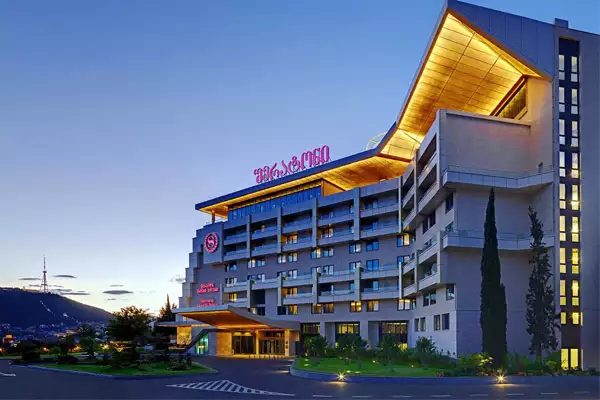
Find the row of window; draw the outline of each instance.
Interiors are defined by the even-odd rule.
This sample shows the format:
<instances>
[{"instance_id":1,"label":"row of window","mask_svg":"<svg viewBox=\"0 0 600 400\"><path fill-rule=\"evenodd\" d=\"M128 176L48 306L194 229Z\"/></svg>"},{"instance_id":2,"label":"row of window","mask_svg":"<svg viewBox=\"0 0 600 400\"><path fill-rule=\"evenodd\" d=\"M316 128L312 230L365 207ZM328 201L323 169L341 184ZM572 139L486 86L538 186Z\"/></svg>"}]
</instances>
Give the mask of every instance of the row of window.
<instances>
[{"instance_id":1,"label":"row of window","mask_svg":"<svg viewBox=\"0 0 600 400\"><path fill-rule=\"evenodd\" d=\"M450 330L450 316L449 312L444 314L433 315L433 321L434 331L445 330ZM427 332L427 317L423 317L419 318L414 318L414 332Z\"/></svg>"},{"instance_id":2,"label":"row of window","mask_svg":"<svg viewBox=\"0 0 600 400\"><path fill-rule=\"evenodd\" d=\"M571 305L578 307L580 304L579 298L580 294L580 286L578 280L571 280ZM565 307L567 304L567 293L566 287L567 287L565 279L561 279L559 287L560 305Z\"/></svg>"},{"instance_id":3,"label":"row of window","mask_svg":"<svg viewBox=\"0 0 600 400\"><path fill-rule=\"evenodd\" d=\"M365 301L366 305L366 311L369 312L375 312L379 311L379 307L380 303L379 300L367 300L369 301ZM362 308L363 302L364 301L353 301L351 302L350 303L350 311L351 313L362 312L363 306Z\"/></svg>"},{"instance_id":4,"label":"row of window","mask_svg":"<svg viewBox=\"0 0 600 400\"><path fill-rule=\"evenodd\" d=\"M290 204L295 204L321 196L321 187L319 186L294 192L281 196L275 197L271 199L260 201L250 205L234 209L228 212L228 219L233 220L257 213L264 212Z\"/></svg>"}]
</instances>

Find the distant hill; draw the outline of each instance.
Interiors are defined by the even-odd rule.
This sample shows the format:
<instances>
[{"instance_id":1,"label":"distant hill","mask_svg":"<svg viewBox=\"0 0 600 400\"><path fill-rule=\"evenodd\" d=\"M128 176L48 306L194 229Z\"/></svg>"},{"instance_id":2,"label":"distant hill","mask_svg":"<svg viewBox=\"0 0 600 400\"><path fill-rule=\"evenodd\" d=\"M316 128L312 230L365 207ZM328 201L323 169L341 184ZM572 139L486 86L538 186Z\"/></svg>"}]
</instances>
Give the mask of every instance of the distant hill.
<instances>
[{"instance_id":1,"label":"distant hill","mask_svg":"<svg viewBox=\"0 0 600 400\"><path fill-rule=\"evenodd\" d=\"M0 324L7 323L17 327L26 328L34 325L63 323L67 325L73 325L79 322L106 322L112 315L102 309L83 304L65 297L55 294L26 291L15 288L0 288Z\"/></svg>"}]
</instances>

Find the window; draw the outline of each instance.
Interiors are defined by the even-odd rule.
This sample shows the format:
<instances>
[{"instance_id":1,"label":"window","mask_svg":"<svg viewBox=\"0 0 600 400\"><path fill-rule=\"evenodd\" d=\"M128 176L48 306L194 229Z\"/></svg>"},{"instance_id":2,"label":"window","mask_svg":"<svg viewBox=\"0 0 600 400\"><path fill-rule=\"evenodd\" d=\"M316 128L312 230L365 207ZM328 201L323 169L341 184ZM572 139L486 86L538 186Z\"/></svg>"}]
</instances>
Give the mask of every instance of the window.
<instances>
[{"instance_id":1,"label":"window","mask_svg":"<svg viewBox=\"0 0 600 400\"><path fill-rule=\"evenodd\" d=\"M323 310L322 305L320 304L312 304L311 311L312 314L321 314Z\"/></svg>"},{"instance_id":2,"label":"window","mask_svg":"<svg viewBox=\"0 0 600 400\"><path fill-rule=\"evenodd\" d=\"M283 254L279 254L281 255L278 255L277 259L277 263L280 264L288 262L287 261L287 257Z\"/></svg>"},{"instance_id":3,"label":"window","mask_svg":"<svg viewBox=\"0 0 600 400\"><path fill-rule=\"evenodd\" d=\"M564 80L565 78L565 62L564 55L560 54L559 57L559 80Z\"/></svg>"},{"instance_id":4,"label":"window","mask_svg":"<svg viewBox=\"0 0 600 400\"><path fill-rule=\"evenodd\" d=\"M560 183L559 186L559 205L560 209L565 209L566 207L566 186L564 183Z\"/></svg>"},{"instance_id":5,"label":"window","mask_svg":"<svg viewBox=\"0 0 600 400\"><path fill-rule=\"evenodd\" d=\"M579 274L579 249L577 248L573 248L572 251L572 255L571 259L572 265L572 273L575 274Z\"/></svg>"},{"instance_id":6,"label":"window","mask_svg":"<svg viewBox=\"0 0 600 400\"><path fill-rule=\"evenodd\" d=\"M333 275L334 271L334 265L324 265L321 267L321 271L322 275Z\"/></svg>"},{"instance_id":7,"label":"window","mask_svg":"<svg viewBox=\"0 0 600 400\"><path fill-rule=\"evenodd\" d=\"M416 309L416 299L399 299L398 304L398 310L412 310Z\"/></svg>"},{"instance_id":8,"label":"window","mask_svg":"<svg viewBox=\"0 0 600 400\"><path fill-rule=\"evenodd\" d=\"M325 257L333 257L334 255L334 248L332 247L328 247L330 248L323 248L322 251L322 256Z\"/></svg>"},{"instance_id":9,"label":"window","mask_svg":"<svg viewBox=\"0 0 600 400\"><path fill-rule=\"evenodd\" d=\"M298 313L298 305L291 305L287 306L287 315L297 315Z\"/></svg>"},{"instance_id":10,"label":"window","mask_svg":"<svg viewBox=\"0 0 600 400\"><path fill-rule=\"evenodd\" d=\"M410 236L407 234L402 234L398 236L397 237L397 247L402 247L410 245Z\"/></svg>"},{"instance_id":11,"label":"window","mask_svg":"<svg viewBox=\"0 0 600 400\"><path fill-rule=\"evenodd\" d=\"M453 199L453 192L446 197L445 202L445 211L446 213L453 209L454 202Z\"/></svg>"},{"instance_id":12,"label":"window","mask_svg":"<svg viewBox=\"0 0 600 400\"><path fill-rule=\"evenodd\" d=\"M334 303L326 303L322 305L323 307L323 313L334 313Z\"/></svg>"},{"instance_id":13,"label":"window","mask_svg":"<svg viewBox=\"0 0 600 400\"><path fill-rule=\"evenodd\" d=\"M379 300L368 300L367 303L367 312L378 312L379 310Z\"/></svg>"},{"instance_id":14,"label":"window","mask_svg":"<svg viewBox=\"0 0 600 400\"><path fill-rule=\"evenodd\" d=\"M560 177L565 177L566 175L566 168L565 170L566 165L565 156L565 152L561 151L559 153L559 168L560 174L559 172Z\"/></svg>"},{"instance_id":15,"label":"window","mask_svg":"<svg viewBox=\"0 0 600 400\"><path fill-rule=\"evenodd\" d=\"M441 315L434 315L434 320L433 318L434 324L434 330L437 331L441 330Z\"/></svg>"},{"instance_id":16,"label":"window","mask_svg":"<svg viewBox=\"0 0 600 400\"><path fill-rule=\"evenodd\" d=\"M397 264L399 268L401 268L403 264L409 263L410 261L410 256L408 255L404 256L397 256Z\"/></svg>"},{"instance_id":17,"label":"window","mask_svg":"<svg viewBox=\"0 0 600 400\"><path fill-rule=\"evenodd\" d=\"M298 241L298 235L296 232L285 237L284 243L289 244L296 244Z\"/></svg>"},{"instance_id":18,"label":"window","mask_svg":"<svg viewBox=\"0 0 600 400\"><path fill-rule=\"evenodd\" d=\"M572 90L571 88L571 102L572 106L571 107L571 113L574 114L578 114L578 89L573 88Z\"/></svg>"},{"instance_id":19,"label":"window","mask_svg":"<svg viewBox=\"0 0 600 400\"><path fill-rule=\"evenodd\" d=\"M563 87L559 87L559 112L564 112L565 110L565 88Z\"/></svg>"},{"instance_id":20,"label":"window","mask_svg":"<svg viewBox=\"0 0 600 400\"><path fill-rule=\"evenodd\" d=\"M575 297L579 297L579 284L578 280L573 280L572 283L572 288L571 286L572 292L572 296Z\"/></svg>"},{"instance_id":21,"label":"window","mask_svg":"<svg viewBox=\"0 0 600 400\"><path fill-rule=\"evenodd\" d=\"M320 334L320 324L318 323L304 323L306 324L302 324L302 333L305 334L312 335L316 335Z\"/></svg>"},{"instance_id":22,"label":"window","mask_svg":"<svg viewBox=\"0 0 600 400\"><path fill-rule=\"evenodd\" d=\"M571 176L574 178L578 178L579 176L579 160L578 153L572 153L572 162L571 169L572 167Z\"/></svg>"},{"instance_id":23,"label":"window","mask_svg":"<svg viewBox=\"0 0 600 400\"><path fill-rule=\"evenodd\" d=\"M379 259L374 259L370 260L367 260L366 265L366 270L369 271L375 271L379 270Z\"/></svg>"},{"instance_id":24,"label":"window","mask_svg":"<svg viewBox=\"0 0 600 400\"><path fill-rule=\"evenodd\" d=\"M423 296L423 304L424 308L426 306L435 305L436 303L436 291L434 290L430 290L432 291L426 292Z\"/></svg>"},{"instance_id":25,"label":"window","mask_svg":"<svg viewBox=\"0 0 600 400\"><path fill-rule=\"evenodd\" d=\"M520 117L522 113L526 108L526 86L524 81L519 88L515 91L509 99L496 114L498 117L514 119Z\"/></svg>"},{"instance_id":26,"label":"window","mask_svg":"<svg viewBox=\"0 0 600 400\"><path fill-rule=\"evenodd\" d=\"M572 221L571 230L573 234L575 234L579 232L579 217L574 216L573 218L572 216ZM573 241L575 241L574 239Z\"/></svg>"},{"instance_id":27,"label":"window","mask_svg":"<svg viewBox=\"0 0 600 400\"><path fill-rule=\"evenodd\" d=\"M559 144L564 145L565 143L565 120L563 119L559 119Z\"/></svg>"},{"instance_id":28,"label":"window","mask_svg":"<svg viewBox=\"0 0 600 400\"><path fill-rule=\"evenodd\" d=\"M454 232L454 222L452 222L448 224L444 229L445 233Z\"/></svg>"},{"instance_id":29,"label":"window","mask_svg":"<svg viewBox=\"0 0 600 400\"><path fill-rule=\"evenodd\" d=\"M446 285L445 294L446 292L446 299L447 301L452 300L455 298L455 285L453 284L450 284Z\"/></svg>"},{"instance_id":30,"label":"window","mask_svg":"<svg viewBox=\"0 0 600 400\"><path fill-rule=\"evenodd\" d=\"M237 271L237 263L229 263L225 268L225 272L230 272Z\"/></svg>"},{"instance_id":31,"label":"window","mask_svg":"<svg viewBox=\"0 0 600 400\"><path fill-rule=\"evenodd\" d=\"M563 247L562 246L559 250L559 260L560 264L559 271L561 273L566 273L566 249Z\"/></svg>"},{"instance_id":32,"label":"window","mask_svg":"<svg viewBox=\"0 0 600 400\"><path fill-rule=\"evenodd\" d=\"M261 273L256 275L256 281L263 281L267 278L266 277L265 273Z\"/></svg>"},{"instance_id":33,"label":"window","mask_svg":"<svg viewBox=\"0 0 600 400\"><path fill-rule=\"evenodd\" d=\"M349 253L351 254L360 253L361 251L361 243L359 242L354 242L349 245Z\"/></svg>"},{"instance_id":34,"label":"window","mask_svg":"<svg viewBox=\"0 0 600 400\"><path fill-rule=\"evenodd\" d=\"M572 312L572 323L575 325L579 325L580 323L580 313L578 312Z\"/></svg>"},{"instance_id":35,"label":"window","mask_svg":"<svg viewBox=\"0 0 600 400\"><path fill-rule=\"evenodd\" d=\"M561 325L566 325L567 323L567 319L566 312L562 312L561 311L560 316Z\"/></svg>"},{"instance_id":36,"label":"window","mask_svg":"<svg viewBox=\"0 0 600 400\"><path fill-rule=\"evenodd\" d=\"M225 285L228 286L232 286L236 284L237 282L237 278L235 277L226 277L225 280Z\"/></svg>"},{"instance_id":37,"label":"window","mask_svg":"<svg viewBox=\"0 0 600 400\"><path fill-rule=\"evenodd\" d=\"M560 298L560 305L562 306L566 306L566 281L564 280L560 280L559 292Z\"/></svg>"},{"instance_id":38,"label":"window","mask_svg":"<svg viewBox=\"0 0 600 400\"><path fill-rule=\"evenodd\" d=\"M265 314L265 307L256 307L255 310L256 310L255 314L260 316L264 316Z\"/></svg>"},{"instance_id":39,"label":"window","mask_svg":"<svg viewBox=\"0 0 600 400\"><path fill-rule=\"evenodd\" d=\"M366 246L366 251L374 251L379 249L379 242L376 238L375 240L371 240L367 241Z\"/></svg>"},{"instance_id":40,"label":"window","mask_svg":"<svg viewBox=\"0 0 600 400\"><path fill-rule=\"evenodd\" d=\"M321 258L321 250L320 248L316 248L311 251L311 259L317 259Z\"/></svg>"},{"instance_id":41,"label":"window","mask_svg":"<svg viewBox=\"0 0 600 400\"><path fill-rule=\"evenodd\" d=\"M285 273L284 277L285 276L289 279L293 279L297 278L298 274L298 270L296 269L292 269L294 270L289 270Z\"/></svg>"},{"instance_id":42,"label":"window","mask_svg":"<svg viewBox=\"0 0 600 400\"><path fill-rule=\"evenodd\" d=\"M382 335L405 335L407 332L407 322L401 321L403 322L395 322L389 321L391 322L381 322L380 327Z\"/></svg>"},{"instance_id":43,"label":"window","mask_svg":"<svg viewBox=\"0 0 600 400\"><path fill-rule=\"evenodd\" d=\"M297 252L287 253L287 262L297 262L298 258L298 254Z\"/></svg>"},{"instance_id":44,"label":"window","mask_svg":"<svg viewBox=\"0 0 600 400\"><path fill-rule=\"evenodd\" d=\"M248 262L247 267L250 268L255 268L256 266L256 259L249 259Z\"/></svg>"},{"instance_id":45,"label":"window","mask_svg":"<svg viewBox=\"0 0 600 400\"><path fill-rule=\"evenodd\" d=\"M560 215L559 218L559 227L560 235L559 233L560 239L560 241L566 241L566 218L564 215Z\"/></svg>"},{"instance_id":46,"label":"window","mask_svg":"<svg viewBox=\"0 0 600 400\"><path fill-rule=\"evenodd\" d=\"M579 210L579 185L572 185L571 202L571 209L574 210Z\"/></svg>"},{"instance_id":47,"label":"window","mask_svg":"<svg viewBox=\"0 0 600 400\"><path fill-rule=\"evenodd\" d=\"M419 332L420 326L419 322L419 318L415 318L414 321L414 330L415 332Z\"/></svg>"},{"instance_id":48,"label":"window","mask_svg":"<svg viewBox=\"0 0 600 400\"><path fill-rule=\"evenodd\" d=\"M290 296L294 296L298 294L298 289L297 287L293 287L291 288L282 288L282 296L285 297Z\"/></svg>"},{"instance_id":49,"label":"window","mask_svg":"<svg viewBox=\"0 0 600 400\"><path fill-rule=\"evenodd\" d=\"M378 208L378 199L374 199L370 200L366 200L364 203L364 210L375 209L373 208Z\"/></svg>"},{"instance_id":50,"label":"window","mask_svg":"<svg viewBox=\"0 0 600 400\"><path fill-rule=\"evenodd\" d=\"M360 301L354 301L350 302L350 312L354 313L355 312L362 312L362 302Z\"/></svg>"},{"instance_id":51,"label":"window","mask_svg":"<svg viewBox=\"0 0 600 400\"><path fill-rule=\"evenodd\" d=\"M442 330L449 330L450 328L450 314L448 313L444 314L442 314Z\"/></svg>"},{"instance_id":52,"label":"window","mask_svg":"<svg viewBox=\"0 0 600 400\"><path fill-rule=\"evenodd\" d=\"M321 238L328 238L333 237L333 232L334 232L332 227L326 227L328 228L323 228L321 232Z\"/></svg>"},{"instance_id":53,"label":"window","mask_svg":"<svg viewBox=\"0 0 600 400\"><path fill-rule=\"evenodd\" d=\"M315 267L312 267L311 270L311 275L315 273L315 272L320 273L321 271L321 267L319 266Z\"/></svg>"},{"instance_id":54,"label":"window","mask_svg":"<svg viewBox=\"0 0 600 400\"><path fill-rule=\"evenodd\" d=\"M336 323L336 335L349 334L359 334L360 332L359 327L359 323Z\"/></svg>"},{"instance_id":55,"label":"window","mask_svg":"<svg viewBox=\"0 0 600 400\"><path fill-rule=\"evenodd\" d=\"M427 232L427 230L433 227L436 223L436 219L435 212L427 216L423 222L423 233Z\"/></svg>"},{"instance_id":56,"label":"window","mask_svg":"<svg viewBox=\"0 0 600 400\"><path fill-rule=\"evenodd\" d=\"M426 317L421 317L420 320L420 330L421 332L425 332L426 330Z\"/></svg>"},{"instance_id":57,"label":"window","mask_svg":"<svg viewBox=\"0 0 600 400\"><path fill-rule=\"evenodd\" d=\"M236 302L238 298L237 295L237 293L229 293L228 296L228 301L232 302Z\"/></svg>"},{"instance_id":58,"label":"window","mask_svg":"<svg viewBox=\"0 0 600 400\"><path fill-rule=\"evenodd\" d=\"M578 137L578 132L579 134L578 127L578 121L572 121L571 124L571 131L572 137Z\"/></svg>"},{"instance_id":59,"label":"window","mask_svg":"<svg viewBox=\"0 0 600 400\"><path fill-rule=\"evenodd\" d=\"M355 262L350 262L349 265L349 272L353 273L354 272L355 272L357 268L360 269L361 267L361 262L359 261Z\"/></svg>"}]
</instances>

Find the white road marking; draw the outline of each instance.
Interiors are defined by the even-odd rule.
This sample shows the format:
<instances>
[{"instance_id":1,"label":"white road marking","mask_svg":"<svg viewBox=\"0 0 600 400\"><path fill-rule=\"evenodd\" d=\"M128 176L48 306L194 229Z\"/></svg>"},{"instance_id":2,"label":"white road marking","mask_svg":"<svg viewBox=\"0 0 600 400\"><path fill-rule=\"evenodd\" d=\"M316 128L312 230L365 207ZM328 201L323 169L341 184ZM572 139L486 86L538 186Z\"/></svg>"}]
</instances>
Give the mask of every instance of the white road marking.
<instances>
[{"instance_id":1,"label":"white road marking","mask_svg":"<svg viewBox=\"0 0 600 400\"><path fill-rule=\"evenodd\" d=\"M8 374L10 373L4 373L0 372L0 376L10 377L14 377L17 375L13 373Z\"/></svg>"},{"instance_id":2,"label":"white road marking","mask_svg":"<svg viewBox=\"0 0 600 400\"><path fill-rule=\"evenodd\" d=\"M556 392L542 392L541 395L558 395L558 393Z\"/></svg>"},{"instance_id":3,"label":"white road marking","mask_svg":"<svg viewBox=\"0 0 600 400\"><path fill-rule=\"evenodd\" d=\"M352 396L352 398L370 398L373 396L367 395L354 395L356 396Z\"/></svg>"},{"instance_id":4,"label":"white road marking","mask_svg":"<svg viewBox=\"0 0 600 400\"><path fill-rule=\"evenodd\" d=\"M522 393L507 393L504 395L509 396L524 396L524 394Z\"/></svg>"},{"instance_id":5,"label":"white road marking","mask_svg":"<svg viewBox=\"0 0 600 400\"><path fill-rule=\"evenodd\" d=\"M470 397L488 397L488 394L471 394Z\"/></svg>"},{"instance_id":6,"label":"white road marking","mask_svg":"<svg viewBox=\"0 0 600 400\"><path fill-rule=\"evenodd\" d=\"M392 395L392 398L411 398L414 396L410 395Z\"/></svg>"},{"instance_id":7,"label":"white road marking","mask_svg":"<svg viewBox=\"0 0 600 400\"><path fill-rule=\"evenodd\" d=\"M295 394L280 393L250 388L240 385L228 380L217 380L215 381L211 381L192 383L165 385L169 387L209 391L218 392L238 393L281 396L295 396Z\"/></svg>"},{"instance_id":8,"label":"white road marking","mask_svg":"<svg viewBox=\"0 0 600 400\"><path fill-rule=\"evenodd\" d=\"M452 397L452 396L448 394L445 394L441 395L432 395L429 397L438 398L445 398Z\"/></svg>"},{"instance_id":9,"label":"white road marking","mask_svg":"<svg viewBox=\"0 0 600 400\"><path fill-rule=\"evenodd\" d=\"M330 398L334 396L330 395L327 395L313 394L312 397L319 398Z\"/></svg>"}]
</instances>

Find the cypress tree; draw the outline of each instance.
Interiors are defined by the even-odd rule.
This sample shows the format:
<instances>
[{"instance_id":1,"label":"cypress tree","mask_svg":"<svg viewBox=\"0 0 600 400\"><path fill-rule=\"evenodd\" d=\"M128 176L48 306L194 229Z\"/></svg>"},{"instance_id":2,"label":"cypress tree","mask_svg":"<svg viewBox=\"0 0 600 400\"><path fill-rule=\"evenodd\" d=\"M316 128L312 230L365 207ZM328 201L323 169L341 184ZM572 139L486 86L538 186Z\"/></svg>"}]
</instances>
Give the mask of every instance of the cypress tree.
<instances>
[{"instance_id":1,"label":"cypress tree","mask_svg":"<svg viewBox=\"0 0 600 400\"><path fill-rule=\"evenodd\" d=\"M532 257L530 261L533 267L529 280L529 290L526 297L527 309L527 331L531 337L529 349L530 353L540 358L545 350L555 350L557 346L556 331L558 327L554 296L554 290L551 284L552 272L547 249L543 242L543 225L534 209L529 206L529 216L531 224L531 243Z\"/></svg>"},{"instance_id":2,"label":"cypress tree","mask_svg":"<svg viewBox=\"0 0 600 400\"><path fill-rule=\"evenodd\" d=\"M507 352L506 330L507 320L507 312L505 288L501 281L501 269L498 251L497 231L495 217L495 195L492 187L489 197L484 227L484 244L481 265L481 272L482 278L480 295L481 299L480 312L480 322L482 333L482 351L491 356L495 365L501 364Z\"/></svg>"}]
</instances>

